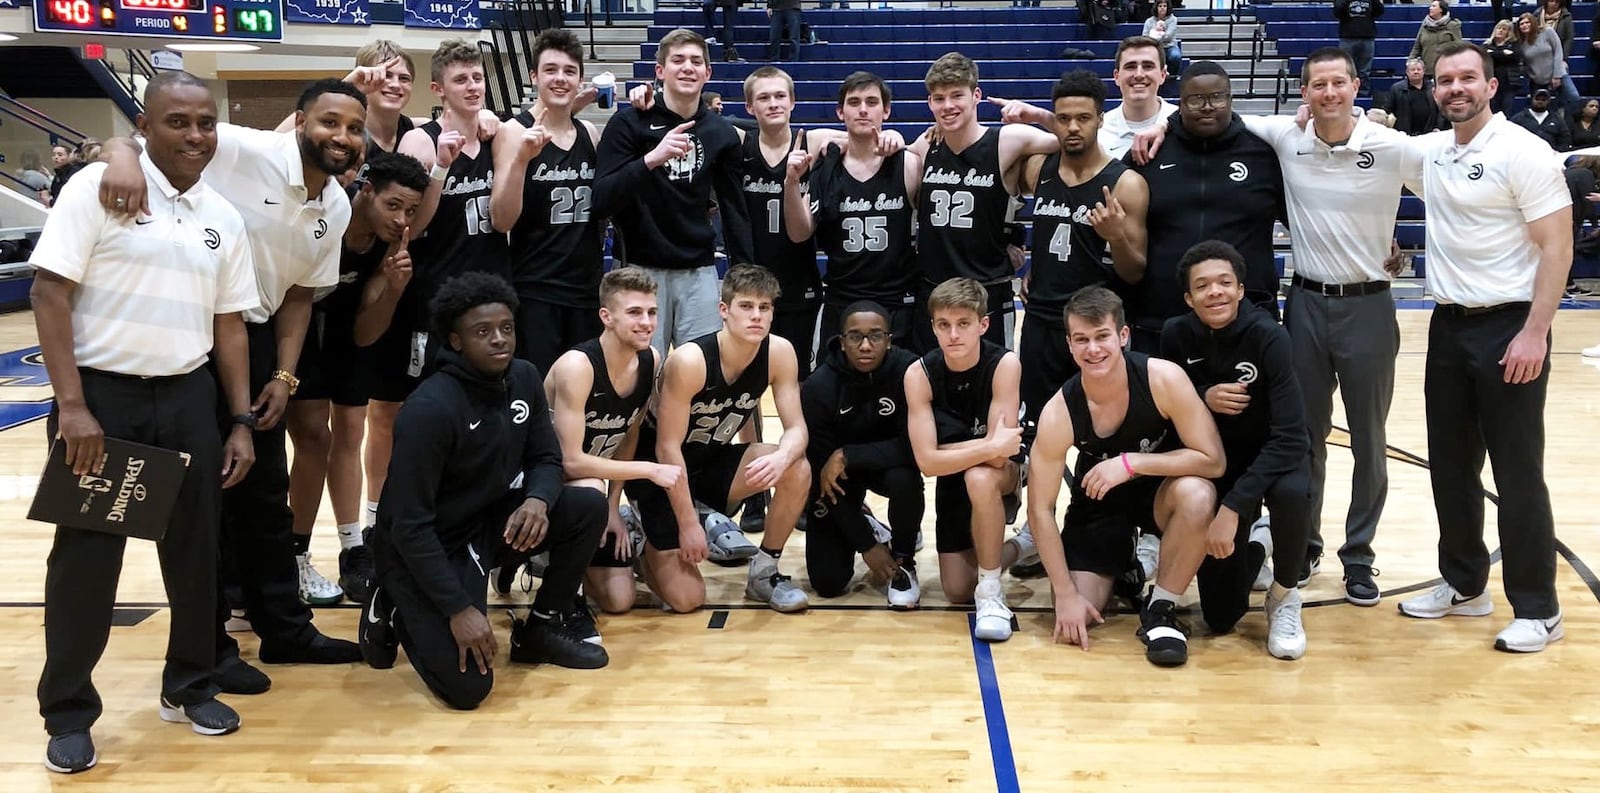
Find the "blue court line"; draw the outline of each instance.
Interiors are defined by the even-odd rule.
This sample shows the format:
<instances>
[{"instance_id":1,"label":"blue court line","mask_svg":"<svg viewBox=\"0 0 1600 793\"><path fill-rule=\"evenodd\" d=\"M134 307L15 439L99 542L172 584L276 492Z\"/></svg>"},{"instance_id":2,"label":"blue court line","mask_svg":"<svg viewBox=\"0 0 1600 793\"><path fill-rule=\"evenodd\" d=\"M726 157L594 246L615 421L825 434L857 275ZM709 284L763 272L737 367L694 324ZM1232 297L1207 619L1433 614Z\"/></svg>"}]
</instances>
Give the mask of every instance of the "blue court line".
<instances>
[{"instance_id":1,"label":"blue court line","mask_svg":"<svg viewBox=\"0 0 1600 793\"><path fill-rule=\"evenodd\" d=\"M968 621L980 691L986 721L993 766L999 793L1019 793L1020 788L992 654L990 644L975 637L975 614L968 614Z\"/></svg>"}]
</instances>

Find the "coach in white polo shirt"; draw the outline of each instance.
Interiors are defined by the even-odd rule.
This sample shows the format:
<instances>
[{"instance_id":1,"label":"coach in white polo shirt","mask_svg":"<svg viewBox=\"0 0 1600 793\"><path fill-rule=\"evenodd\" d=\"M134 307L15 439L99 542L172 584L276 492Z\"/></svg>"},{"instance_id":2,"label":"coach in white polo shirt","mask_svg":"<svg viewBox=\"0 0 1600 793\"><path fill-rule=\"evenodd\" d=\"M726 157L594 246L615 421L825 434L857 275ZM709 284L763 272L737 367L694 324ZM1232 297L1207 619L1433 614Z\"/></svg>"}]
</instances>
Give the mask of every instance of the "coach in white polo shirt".
<instances>
[{"instance_id":1,"label":"coach in white polo shirt","mask_svg":"<svg viewBox=\"0 0 1600 793\"><path fill-rule=\"evenodd\" d=\"M256 426L256 465L241 485L226 492L223 502L222 542L225 574L232 573L240 586L251 627L261 639L258 656L265 663L347 663L361 659L355 643L326 637L312 626L310 608L300 600L292 540L292 516L288 503L288 468L282 414L298 382L294 372L309 321L314 290L338 283L341 239L351 216L349 199L334 178L355 166L364 145L365 98L354 86L333 78L312 83L298 99L295 131L282 133L219 125L216 155L206 172L208 183L239 210L250 233L261 306L246 314L250 348L250 377ZM226 692L259 693L271 685L266 676L239 660L237 643L220 628L228 616L227 604L218 602L218 680ZM100 197L108 209L138 207L144 200L127 171L131 146L118 146L113 152Z\"/></svg>"},{"instance_id":2,"label":"coach in white polo shirt","mask_svg":"<svg viewBox=\"0 0 1600 793\"><path fill-rule=\"evenodd\" d=\"M1438 304L1431 318L1425 372L1425 392L1430 471L1440 532L1439 557L1443 585L1400 604L1400 612L1412 617L1487 616L1494 608L1487 588L1491 559L1483 540L1484 496L1480 477L1485 451L1494 470L1503 584L1515 618L1496 638L1497 650L1535 653L1564 635L1555 586L1554 526L1544 471L1544 413L1548 380L1550 330L1572 259L1571 207L1562 172L1544 141L1488 109L1496 88L1490 57L1474 43L1452 42L1439 46L1434 97L1454 129L1423 137L1428 284Z\"/></svg>"},{"instance_id":3,"label":"coach in white polo shirt","mask_svg":"<svg viewBox=\"0 0 1600 793\"><path fill-rule=\"evenodd\" d=\"M137 163L149 189L149 213L135 218L111 216L95 198L106 166L91 163L62 189L30 259L36 273L30 297L55 398L47 427L77 475L99 474L106 436L186 452L192 457L166 533L156 546L172 616L161 688L161 718L189 722L203 735L227 734L240 726L237 713L214 699L219 690L213 680L218 500L222 489L242 480L254 460L249 424L231 425L225 447L210 416L217 403L216 383L204 367L213 350L231 414L248 415L248 354L241 312L256 309L258 300L245 226L238 212L199 178L216 146L216 105L204 82L184 72L163 72L148 83L138 124L149 145ZM89 731L103 710L90 676L108 641L126 537L58 525L49 559L45 588L45 663L37 695L50 739L45 762L52 771L71 773L92 768L97 759Z\"/></svg>"},{"instance_id":4,"label":"coach in white polo shirt","mask_svg":"<svg viewBox=\"0 0 1600 793\"><path fill-rule=\"evenodd\" d=\"M1408 136L1352 113L1359 83L1351 56L1336 47L1325 47L1309 54L1301 75L1302 97L1311 109L1311 122L1302 130L1291 116L1244 116L1245 126L1272 146L1282 167L1295 272L1287 293L1284 322L1291 337L1295 373L1301 387L1311 445L1311 476L1314 493L1305 578L1322 553L1321 519L1334 391L1338 388L1348 422L1354 463L1344 542L1339 551L1347 601L1360 606L1376 606L1381 595L1373 577L1373 543L1388 491L1386 435L1400 335L1390 285L1403 260L1390 256L1402 186L1420 190L1422 154Z\"/></svg>"}]
</instances>

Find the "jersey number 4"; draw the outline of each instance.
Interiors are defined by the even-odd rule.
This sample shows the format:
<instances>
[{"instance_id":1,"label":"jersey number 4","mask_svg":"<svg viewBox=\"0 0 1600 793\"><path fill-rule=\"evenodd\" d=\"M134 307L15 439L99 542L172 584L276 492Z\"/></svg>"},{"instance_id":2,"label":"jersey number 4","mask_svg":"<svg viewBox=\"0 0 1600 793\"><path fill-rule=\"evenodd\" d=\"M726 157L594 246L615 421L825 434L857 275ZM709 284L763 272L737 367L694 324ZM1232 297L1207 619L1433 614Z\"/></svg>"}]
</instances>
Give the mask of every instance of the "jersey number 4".
<instances>
[{"instance_id":1,"label":"jersey number 4","mask_svg":"<svg viewBox=\"0 0 1600 793\"><path fill-rule=\"evenodd\" d=\"M1057 225L1050 241L1048 249L1050 253L1056 256L1058 260L1064 262L1069 259L1072 249L1071 222L1065 222Z\"/></svg>"},{"instance_id":2,"label":"jersey number 4","mask_svg":"<svg viewBox=\"0 0 1600 793\"><path fill-rule=\"evenodd\" d=\"M686 442L705 444L725 444L731 441L745 422L746 416L731 414L720 419L715 416L701 416L694 419L695 428L687 434Z\"/></svg>"},{"instance_id":3,"label":"jersey number 4","mask_svg":"<svg viewBox=\"0 0 1600 793\"><path fill-rule=\"evenodd\" d=\"M930 192L928 197L931 202L930 224L939 227L969 229L973 227L972 213L975 206L975 199L973 193L963 190L951 192L939 188Z\"/></svg>"}]
</instances>

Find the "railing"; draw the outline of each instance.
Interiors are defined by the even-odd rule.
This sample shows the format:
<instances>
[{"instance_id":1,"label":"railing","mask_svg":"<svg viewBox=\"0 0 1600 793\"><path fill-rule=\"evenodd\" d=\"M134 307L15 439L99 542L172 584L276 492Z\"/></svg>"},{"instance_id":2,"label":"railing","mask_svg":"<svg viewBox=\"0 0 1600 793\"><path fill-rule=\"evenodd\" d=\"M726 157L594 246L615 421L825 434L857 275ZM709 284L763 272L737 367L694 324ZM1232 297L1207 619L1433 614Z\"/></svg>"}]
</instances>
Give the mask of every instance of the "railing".
<instances>
[{"instance_id":1,"label":"railing","mask_svg":"<svg viewBox=\"0 0 1600 793\"><path fill-rule=\"evenodd\" d=\"M0 170L0 186L4 186L39 204L36 190L16 176L4 170Z\"/></svg>"},{"instance_id":2,"label":"railing","mask_svg":"<svg viewBox=\"0 0 1600 793\"><path fill-rule=\"evenodd\" d=\"M491 40L478 40L479 51L484 54L486 62L496 64L493 73L496 82L490 83L486 99L486 108L503 117L512 114L517 106L511 95L505 75L508 66L502 59L497 42L491 36ZM499 102L495 102L496 96L494 88L497 84L499 89ZM502 109L497 109L496 104Z\"/></svg>"},{"instance_id":3,"label":"railing","mask_svg":"<svg viewBox=\"0 0 1600 793\"><path fill-rule=\"evenodd\" d=\"M1280 113L1288 95L1289 72L1286 64L1280 64L1276 77L1274 95L1274 114Z\"/></svg>"},{"instance_id":4,"label":"railing","mask_svg":"<svg viewBox=\"0 0 1600 793\"><path fill-rule=\"evenodd\" d=\"M1249 5L1248 0L1230 0L1230 6L1227 24L1227 57L1232 58L1234 54L1234 43L1236 39L1235 30L1236 26L1242 22L1242 8ZM1215 21L1212 15L1208 13L1207 23Z\"/></svg>"},{"instance_id":5,"label":"railing","mask_svg":"<svg viewBox=\"0 0 1600 793\"><path fill-rule=\"evenodd\" d=\"M57 121L44 113L9 96L0 95L0 113L16 118L50 136L52 144L58 140L64 140L75 145L88 136L83 132Z\"/></svg>"},{"instance_id":6,"label":"railing","mask_svg":"<svg viewBox=\"0 0 1600 793\"><path fill-rule=\"evenodd\" d=\"M495 78L505 115L515 114L525 103L530 86L528 76L535 66L532 55L534 37L545 29L564 27L564 17L556 0L501 0L496 18L488 27L491 39L479 42L480 50L485 50L489 61L496 65ZM593 29L590 25L590 58L594 57Z\"/></svg>"},{"instance_id":7,"label":"railing","mask_svg":"<svg viewBox=\"0 0 1600 793\"><path fill-rule=\"evenodd\" d=\"M1259 65L1265 56L1266 46L1266 38L1263 25L1257 24L1252 34L1252 40L1248 89L1249 95L1254 96Z\"/></svg>"},{"instance_id":8,"label":"railing","mask_svg":"<svg viewBox=\"0 0 1600 793\"><path fill-rule=\"evenodd\" d=\"M115 66L106 61L85 59L77 49L72 51L88 73L130 121L134 121L143 109L141 98L144 86L155 76L156 71L148 56L141 50L126 50L126 76Z\"/></svg>"}]
</instances>

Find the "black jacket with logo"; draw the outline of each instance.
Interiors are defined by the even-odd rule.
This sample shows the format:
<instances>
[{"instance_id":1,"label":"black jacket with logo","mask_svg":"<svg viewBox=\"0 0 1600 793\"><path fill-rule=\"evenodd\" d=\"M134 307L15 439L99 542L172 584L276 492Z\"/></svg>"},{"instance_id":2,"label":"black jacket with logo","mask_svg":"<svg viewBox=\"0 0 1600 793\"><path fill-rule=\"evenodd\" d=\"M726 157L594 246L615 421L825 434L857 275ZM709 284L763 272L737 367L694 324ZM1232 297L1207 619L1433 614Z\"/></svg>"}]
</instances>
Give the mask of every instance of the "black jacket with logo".
<instances>
[{"instance_id":1,"label":"black jacket with logo","mask_svg":"<svg viewBox=\"0 0 1600 793\"><path fill-rule=\"evenodd\" d=\"M672 113L660 99L648 111L625 106L611 118L597 146L598 173L593 186L595 215L611 217L624 245L628 263L678 271L714 264L714 236L707 212L714 192L717 199L729 264L755 263L751 230L742 192L742 155L739 137L729 121L701 106L687 132L695 145L690 153L652 170L642 160L675 127L689 120Z\"/></svg>"},{"instance_id":2,"label":"black jacket with logo","mask_svg":"<svg viewBox=\"0 0 1600 793\"><path fill-rule=\"evenodd\" d=\"M563 482L562 455L537 367L517 358L502 378L488 378L469 368L457 352L442 351L439 371L424 380L402 406L395 421L393 452L373 534L373 551L380 578L389 566L403 566L442 614L452 615L472 604L472 596L462 588L450 561L464 552L491 555L499 548L506 518L525 498L536 498L552 505ZM487 569L493 562L486 558L480 563Z\"/></svg>"},{"instance_id":3,"label":"black jacket with logo","mask_svg":"<svg viewBox=\"0 0 1600 793\"><path fill-rule=\"evenodd\" d=\"M1181 365L1203 399L1207 388L1222 383L1246 382L1250 402L1239 415L1214 414L1228 463L1224 479L1233 481L1232 489L1221 495L1221 504L1240 514L1259 505L1272 481L1297 469L1307 459L1309 448L1302 396L1292 368L1291 343L1286 330L1265 311L1244 300L1237 318L1225 328L1214 330L1202 323L1193 311L1167 321L1161 334L1161 356Z\"/></svg>"},{"instance_id":4,"label":"black jacket with logo","mask_svg":"<svg viewBox=\"0 0 1600 793\"><path fill-rule=\"evenodd\" d=\"M844 449L848 470L883 470L896 467L916 467L907 430L904 387L904 374L918 356L903 348L891 348L879 369L868 373L857 372L849 363L841 349L840 339L836 336L829 341L817 369L802 385L801 400L808 433L807 456L815 472L819 472L829 456L840 447Z\"/></svg>"},{"instance_id":5,"label":"black jacket with logo","mask_svg":"<svg viewBox=\"0 0 1600 793\"><path fill-rule=\"evenodd\" d=\"M1149 186L1147 269L1143 279L1133 289L1127 317L1134 326L1158 334L1166 319L1189 313L1177 275L1177 264L1188 248L1199 242L1214 239L1232 244L1246 260L1246 298L1275 311L1279 283L1273 248L1274 221L1285 216L1283 182L1277 154L1269 144L1247 131L1236 113L1225 131L1212 138L1200 138L1185 130L1178 112L1170 116L1164 145L1149 164L1133 167L1145 177Z\"/></svg>"}]
</instances>

